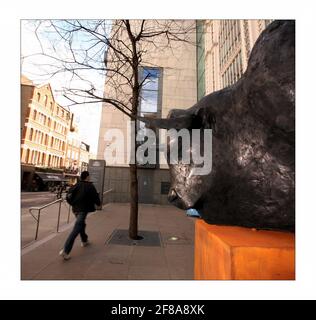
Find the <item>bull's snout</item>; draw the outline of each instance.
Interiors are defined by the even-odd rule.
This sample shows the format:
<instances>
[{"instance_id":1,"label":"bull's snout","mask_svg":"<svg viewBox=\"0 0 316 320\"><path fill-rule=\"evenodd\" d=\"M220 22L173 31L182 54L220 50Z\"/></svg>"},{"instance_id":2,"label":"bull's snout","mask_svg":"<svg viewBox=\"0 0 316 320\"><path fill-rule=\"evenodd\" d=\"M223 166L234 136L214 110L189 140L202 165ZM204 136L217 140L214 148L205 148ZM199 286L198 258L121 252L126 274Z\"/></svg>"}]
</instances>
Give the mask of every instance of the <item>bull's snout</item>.
<instances>
[{"instance_id":1,"label":"bull's snout","mask_svg":"<svg viewBox=\"0 0 316 320\"><path fill-rule=\"evenodd\" d=\"M175 189L170 189L168 196L168 201L177 207L184 210L188 209L190 207L184 200L177 192Z\"/></svg>"}]
</instances>

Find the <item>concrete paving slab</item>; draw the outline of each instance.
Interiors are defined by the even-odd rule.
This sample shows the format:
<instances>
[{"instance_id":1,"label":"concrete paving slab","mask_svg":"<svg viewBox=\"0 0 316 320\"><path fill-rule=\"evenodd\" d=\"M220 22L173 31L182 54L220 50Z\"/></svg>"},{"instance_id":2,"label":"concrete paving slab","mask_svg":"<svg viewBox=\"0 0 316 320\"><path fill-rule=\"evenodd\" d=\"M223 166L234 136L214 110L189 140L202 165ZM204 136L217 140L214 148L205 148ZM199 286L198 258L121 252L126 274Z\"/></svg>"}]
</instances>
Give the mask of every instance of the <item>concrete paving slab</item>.
<instances>
[{"instance_id":1,"label":"concrete paving slab","mask_svg":"<svg viewBox=\"0 0 316 320\"><path fill-rule=\"evenodd\" d=\"M162 267L158 266L154 267L145 266L141 267L142 266L133 266L135 267L130 267L128 274L128 280L170 280L170 275L167 267Z\"/></svg>"}]
</instances>

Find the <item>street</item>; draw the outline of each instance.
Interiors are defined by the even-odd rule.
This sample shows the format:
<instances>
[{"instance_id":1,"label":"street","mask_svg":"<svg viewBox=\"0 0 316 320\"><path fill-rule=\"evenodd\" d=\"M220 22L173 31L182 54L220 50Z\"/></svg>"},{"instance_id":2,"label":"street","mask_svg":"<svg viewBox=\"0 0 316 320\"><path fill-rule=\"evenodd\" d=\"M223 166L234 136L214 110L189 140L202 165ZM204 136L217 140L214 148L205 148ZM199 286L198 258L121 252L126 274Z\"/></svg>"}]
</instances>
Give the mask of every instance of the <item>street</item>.
<instances>
[{"instance_id":1,"label":"street","mask_svg":"<svg viewBox=\"0 0 316 320\"><path fill-rule=\"evenodd\" d=\"M56 200L56 193L48 192L21 192L21 208L23 209L27 209L27 212L30 207L38 206L42 206ZM24 211L26 210L21 210Z\"/></svg>"}]
</instances>

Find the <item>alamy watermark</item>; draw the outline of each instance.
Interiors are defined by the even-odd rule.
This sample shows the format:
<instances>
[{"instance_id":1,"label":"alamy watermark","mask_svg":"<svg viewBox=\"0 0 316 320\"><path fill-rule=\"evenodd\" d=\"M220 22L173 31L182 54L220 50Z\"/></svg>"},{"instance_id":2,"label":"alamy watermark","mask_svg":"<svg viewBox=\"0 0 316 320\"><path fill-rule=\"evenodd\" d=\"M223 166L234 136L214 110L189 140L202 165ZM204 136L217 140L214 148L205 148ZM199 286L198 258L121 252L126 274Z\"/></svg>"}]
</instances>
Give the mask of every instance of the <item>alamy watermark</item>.
<instances>
[{"instance_id":1,"label":"alamy watermark","mask_svg":"<svg viewBox=\"0 0 316 320\"><path fill-rule=\"evenodd\" d=\"M147 165L166 164L170 164L175 165L180 164L193 166L191 175L206 175L210 173L212 169L212 129L188 129L184 128L180 130L172 129L167 130L163 129L159 129L157 133L153 130L148 128L142 128L136 131L135 121L128 121L125 129L113 128L107 129L104 135L105 148L104 151L104 158L107 164L114 165L125 165L132 164ZM134 143L136 134L136 145Z\"/></svg>"}]
</instances>

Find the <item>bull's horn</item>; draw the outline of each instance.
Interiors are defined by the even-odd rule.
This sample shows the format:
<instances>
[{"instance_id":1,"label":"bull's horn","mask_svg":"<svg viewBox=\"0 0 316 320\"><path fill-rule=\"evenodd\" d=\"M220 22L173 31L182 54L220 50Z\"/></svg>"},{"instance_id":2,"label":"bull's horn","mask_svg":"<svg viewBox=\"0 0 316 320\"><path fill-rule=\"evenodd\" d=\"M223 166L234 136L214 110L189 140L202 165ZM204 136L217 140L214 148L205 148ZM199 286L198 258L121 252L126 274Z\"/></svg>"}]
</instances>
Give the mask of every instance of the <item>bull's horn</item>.
<instances>
[{"instance_id":1,"label":"bull's horn","mask_svg":"<svg viewBox=\"0 0 316 320\"><path fill-rule=\"evenodd\" d=\"M185 128L190 128L192 123L192 115L186 114L183 113L183 110L173 110L169 113L168 118L163 119L159 118L137 117L137 119L145 123L147 127L166 129L175 129L179 130ZM176 112L179 111L181 112Z\"/></svg>"}]
</instances>

